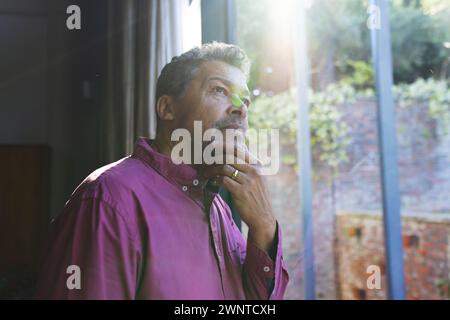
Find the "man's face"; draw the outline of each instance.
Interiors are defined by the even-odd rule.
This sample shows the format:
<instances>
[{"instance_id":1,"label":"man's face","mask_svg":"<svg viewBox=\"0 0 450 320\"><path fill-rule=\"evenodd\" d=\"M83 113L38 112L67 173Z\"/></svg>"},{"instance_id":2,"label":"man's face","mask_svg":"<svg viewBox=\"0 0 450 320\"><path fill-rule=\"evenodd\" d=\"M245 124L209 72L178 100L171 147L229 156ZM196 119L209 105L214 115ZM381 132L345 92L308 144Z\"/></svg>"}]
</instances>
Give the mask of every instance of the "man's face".
<instances>
[{"instance_id":1,"label":"man's face","mask_svg":"<svg viewBox=\"0 0 450 320\"><path fill-rule=\"evenodd\" d=\"M178 100L174 121L177 128L187 128L193 135L194 121L202 121L202 131L212 128L225 129L225 128L236 129L240 129L245 133L248 127L247 110L250 103L250 95L246 82L246 78L240 69L220 61L209 61L201 64L194 79L190 81L182 98ZM237 107L232 104L232 95L239 97L244 104Z\"/></svg>"}]
</instances>

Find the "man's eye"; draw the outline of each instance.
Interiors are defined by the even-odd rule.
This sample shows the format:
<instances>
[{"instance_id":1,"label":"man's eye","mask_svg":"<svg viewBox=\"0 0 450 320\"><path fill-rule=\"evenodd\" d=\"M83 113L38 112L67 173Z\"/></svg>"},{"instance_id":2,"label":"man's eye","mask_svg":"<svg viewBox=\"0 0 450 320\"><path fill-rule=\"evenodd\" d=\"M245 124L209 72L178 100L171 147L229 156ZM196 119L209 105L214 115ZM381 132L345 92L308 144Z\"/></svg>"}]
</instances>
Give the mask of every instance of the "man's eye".
<instances>
[{"instance_id":1,"label":"man's eye","mask_svg":"<svg viewBox=\"0 0 450 320\"><path fill-rule=\"evenodd\" d=\"M215 86L213 89L214 93L225 95L227 95L227 90L224 88L220 86Z\"/></svg>"}]
</instances>

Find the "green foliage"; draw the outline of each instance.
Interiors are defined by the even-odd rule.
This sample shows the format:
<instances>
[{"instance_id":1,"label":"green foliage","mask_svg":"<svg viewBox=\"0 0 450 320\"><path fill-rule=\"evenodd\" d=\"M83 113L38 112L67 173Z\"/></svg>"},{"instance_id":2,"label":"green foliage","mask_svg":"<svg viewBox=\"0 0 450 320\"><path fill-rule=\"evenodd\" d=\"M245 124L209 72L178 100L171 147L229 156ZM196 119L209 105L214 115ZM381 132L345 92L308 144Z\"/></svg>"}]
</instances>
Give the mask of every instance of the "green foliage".
<instances>
[{"instance_id":1,"label":"green foliage","mask_svg":"<svg viewBox=\"0 0 450 320\"><path fill-rule=\"evenodd\" d=\"M309 115L312 151L315 162L322 163L335 168L341 163L347 160L347 148L351 142L348 124L344 122L342 114L339 110L339 106L346 103L352 103L361 96L373 96L373 91L368 90L362 91L355 90L349 83L344 81L327 87L326 91L318 92L310 91L308 97L310 108ZM280 130L281 145L292 147L296 145L297 133L297 114L298 106L296 100L296 91L292 89L273 96L263 95L255 100L249 110L249 123L251 128L271 129L276 128ZM399 107L408 107L418 103L425 103L428 107L428 114L431 119L435 120L442 134L448 134L450 126L450 87L447 81L430 79L420 79L411 84L402 84L394 87L394 93ZM284 164L296 164L296 154L285 154L283 160Z\"/></svg>"},{"instance_id":2,"label":"green foliage","mask_svg":"<svg viewBox=\"0 0 450 320\"><path fill-rule=\"evenodd\" d=\"M405 82L411 83L419 77L445 77L445 72L448 72L448 61L450 54L450 50L444 47L444 42L450 41L450 1L432 1L428 0L408 1L401 0L391 2L390 15L392 52L394 71L394 79L396 83ZM324 71L320 67L326 65L326 59L333 59L336 70L335 82L353 72L352 60L371 61L370 44L370 32L366 25L367 15L366 11L368 2L363 0L337 1L318 0L313 2L308 21L310 53L313 68L317 69L318 75ZM331 57L328 52L334 53Z\"/></svg>"},{"instance_id":3,"label":"green foliage","mask_svg":"<svg viewBox=\"0 0 450 320\"><path fill-rule=\"evenodd\" d=\"M398 105L401 107L407 107L417 103L426 103L429 117L435 121L441 134L445 135L449 133L450 123L450 87L448 82L444 81L438 81L431 79L425 80L420 78L412 84L403 84L397 85L394 89L394 93L396 97Z\"/></svg>"},{"instance_id":4,"label":"green foliage","mask_svg":"<svg viewBox=\"0 0 450 320\"><path fill-rule=\"evenodd\" d=\"M346 84L339 84L337 85L330 85L324 92L309 92L311 141L314 157L330 166L335 167L341 162L347 160L346 148L350 142L347 124L341 121L342 116L336 107L343 103L353 101L355 94L354 88ZM264 95L255 100L249 110L249 123L252 128L263 129L269 129L276 128L280 130L280 138L283 145L294 146L297 138L297 112L298 106L296 100L296 91L292 89L271 97ZM293 155L287 154L283 161L290 164L295 163Z\"/></svg>"},{"instance_id":5,"label":"green foliage","mask_svg":"<svg viewBox=\"0 0 450 320\"><path fill-rule=\"evenodd\" d=\"M313 155L330 166L337 167L340 162L348 160L346 150L351 141L349 134L349 129L346 123L342 121L342 115L337 107L342 104L354 102L355 92L351 86L343 84L334 84L327 87L325 91L321 92L311 93L309 101L311 110L310 115L311 141L313 148Z\"/></svg>"},{"instance_id":6,"label":"green foliage","mask_svg":"<svg viewBox=\"0 0 450 320\"><path fill-rule=\"evenodd\" d=\"M450 57L450 50L443 45L450 40L450 0L396 0L391 2L390 13L393 62L395 83L407 82L412 83L419 77L445 78L449 74ZM331 78L326 83L337 82L353 73L355 66L352 61L371 61L370 40L370 30L366 27L368 0L342 0L337 1L323 0L314 0L306 15L307 21L309 57L312 71L313 84L318 84L318 78L325 77ZM270 0L251 1L247 0L238 0L237 5L237 32L238 44L245 49L254 63L252 70L260 70L260 58L264 49L264 39L271 30L267 28L268 16L270 12L268 4ZM252 72L250 87L255 88L259 87L257 72Z\"/></svg>"},{"instance_id":7,"label":"green foliage","mask_svg":"<svg viewBox=\"0 0 450 320\"><path fill-rule=\"evenodd\" d=\"M398 82L412 82L417 78L421 77L425 78L435 76L439 77L444 71L445 62L448 58L450 53L449 49L445 48L443 44L449 39L450 35L449 31L450 27L449 22L444 20L438 15L425 15L421 8L410 6L393 6L391 13L391 26L394 73L394 79ZM447 14L447 20L450 13L450 8L446 10Z\"/></svg>"},{"instance_id":8,"label":"green foliage","mask_svg":"<svg viewBox=\"0 0 450 320\"><path fill-rule=\"evenodd\" d=\"M373 97L374 93L373 73L370 48L370 30L366 27L368 0L348 0L344 1L314 0L306 15L307 21L309 57L311 67L313 88L322 88L325 83L338 83L326 86L323 90L309 90L311 141L315 163L322 162L334 168L347 159L346 149L351 141L347 124L343 120L338 108L339 104L348 103L360 96ZM392 49L394 80L397 85L394 90L398 106L406 107L423 102L428 108L428 116L436 122L441 133L446 135L450 129L450 96L449 83L444 80L449 74L450 58L450 49L445 47L443 43L450 42L450 0L391 0L390 4ZM238 44L244 48L253 62L251 77L249 84L250 88L261 88L256 71L261 69L261 58L267 45L263 43L271 31L267 26L270 0L253 1L247 0L238 0L237 5ZM294 90L289 90L270 97L264 92L256 98L249 111L250 125L257 128L280 128L281 143L293 147L297 138L297 125L296 116L298 108ZM296 154L285 154L284 163L296 164Z\"/></svg>"},{"instance_id":9,"label":"green foliage","mask_svg":"<svg viewBox=\"0 0 450 320\"><path fill-rule=\"evenodd\" d=\"M307 23L309 56L313 73L313 80L329 76L330 68L330 64L334 69L334 79L329 79L332 83L338 80L352 72L353 67L347 63L351 60L362 60L369 61L370 57L370 30L366 27L368 2L363 0L340 1L318 0L314 0L307 13Z\"/></svg>"},{"instance_id":10,"label":"green foliage","mask_svg":"<svg viewBox=\"0 0 450 320\"><path fill-rule=\"evenodd\" d=\"M236 3L237 17L236 15L238 45L244 49L252 62L249 83L249 87L254 88L259 86L257 77L258 73L256 71L262 68L261 63L262 54L261 53L263 45L264 35L265 33L261 31L267 23L269 10L269 0L258 0L257 5L255 5L255 0L238 0Z\"/></svg>"},{"instance_id":11,"label":"green foliage","mask_svg":"<svg viewBox=\"0 0 450 320\"><path fill-rule=\"evenodd\" d=\"M348 65L352 67L352 74L343 78L342 82L346 83L352 86L358 90L371 90L374 86L374 80L373 69L372 65L364 61L359 61L349 60Z\"/></svg>"},{"instance_id":12,"label":"green foliage","mask_svg":"<svg viewBox=\"0 0 450 320\"><path fill-rule=\"evenodd\" d=\"M438 289L440 296L444 298L450 298L450 280L446 278L437 278L439 279L435 279L434 283L435 285Z\"/></svg>"}]
</instances>

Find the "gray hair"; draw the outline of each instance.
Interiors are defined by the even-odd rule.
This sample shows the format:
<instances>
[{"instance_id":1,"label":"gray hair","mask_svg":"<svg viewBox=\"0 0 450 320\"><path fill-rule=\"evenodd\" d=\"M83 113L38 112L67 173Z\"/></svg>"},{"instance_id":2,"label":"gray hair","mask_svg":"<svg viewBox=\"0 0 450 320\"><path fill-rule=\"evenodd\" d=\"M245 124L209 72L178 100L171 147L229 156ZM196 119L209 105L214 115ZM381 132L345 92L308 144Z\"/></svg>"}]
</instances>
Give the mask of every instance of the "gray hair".
<instances>
[{"instance_id":1,"label":"gray hair","mask_svg":"<svg viewBox=\"0 0 450 320\"><path fill-rule=\"evenodd\" d=\"M162 70L157 82L156 93L156 102L163 95L169 95L178 98L184 95L187 85L195 76L199 66L204 62L209 61L222 61L238 68L248 77L250 68L250 61L244 51L236 45L215 42L205 44L200 47L196 47L178 56L173 57L170 63L166 64Z\"/></svg>"}]
</instances>

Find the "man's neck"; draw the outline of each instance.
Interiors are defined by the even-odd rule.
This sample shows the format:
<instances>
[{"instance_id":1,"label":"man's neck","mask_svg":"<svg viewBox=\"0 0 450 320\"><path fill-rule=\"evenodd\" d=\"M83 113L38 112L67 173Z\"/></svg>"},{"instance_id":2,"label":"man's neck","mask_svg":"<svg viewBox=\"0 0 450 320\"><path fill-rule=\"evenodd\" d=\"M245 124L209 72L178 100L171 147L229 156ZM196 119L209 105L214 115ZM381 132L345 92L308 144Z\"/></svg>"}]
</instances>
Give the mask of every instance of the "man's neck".
<instances>
[{"instance_id":1,"label":"man's neck","mask_svg":"<svg viewBox=\"0 0 450 320\"><path fill-rule=\"evenodd\" d=\"M174 146L173 142L169 139L168 138L170 135L161 132L157 132L157 134L155 138L151 143L151 147L157 152L161 154L163 154L169 157L173 156L172 155L172 149ZM199 174L201 179L203 180L202 176L203 166L204 165L200 164L193 165L193 159L192 157L191 162L192 166L196 169Z\"/></svg>"},{"instance_id":2,"label":"man's neck","mask_svg":"<svg viewBox=\"0 0 450 320\"><path fill-rule=\"evenodd\" d=\"M169 140L165 137L166 135L159 132L158 132L154 140L152 141L151 146L154 150L161 154L163 154L170 157L171 155L172 148L171 141Z\"/></svg>"}]
</instances>

